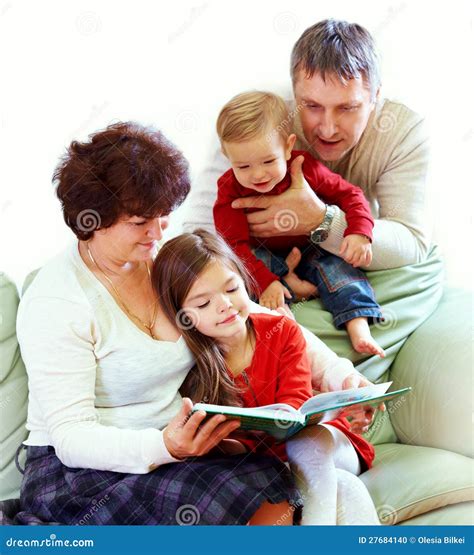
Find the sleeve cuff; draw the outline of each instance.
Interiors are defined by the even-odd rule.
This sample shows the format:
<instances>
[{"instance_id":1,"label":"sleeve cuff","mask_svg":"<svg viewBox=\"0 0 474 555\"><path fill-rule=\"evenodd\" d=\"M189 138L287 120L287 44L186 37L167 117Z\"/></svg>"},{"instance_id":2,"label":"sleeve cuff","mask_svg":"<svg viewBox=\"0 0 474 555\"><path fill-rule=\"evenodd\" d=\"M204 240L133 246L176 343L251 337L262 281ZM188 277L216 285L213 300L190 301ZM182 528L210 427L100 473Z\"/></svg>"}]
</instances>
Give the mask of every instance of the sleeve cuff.
<instances>
[{"instance_id":1,"label":"sleeve cuff","mask_svg":"<svg viewBox=\"0 0 474 555\"><path fill-rule=\"evenodd\" d=\"M164 439L163 431L159 430L151 430L154 432L153 437L148 440L154 442L146 446L150 448L150 453L147 453L146 458L148 466L148 471L153 471L159 466L165 464L179 462L183 462L187 459L176 459L170 454L165 444Z\"/></svg>"},{"instance_id":2,"label":"sleeve cuff","mask_svg":"<svg viewBox=\"0 0 474 555\"><path fill-rule=\"evenodd\" d=\"M344 233L347 227L347 223L346 221L345 214L338 206L334 205L335 210L335 214L331 224L328 237L325 241L321 243L321 247L330 252L337 255L339 251L344 237Z\"/></svg>"}]
</instances>

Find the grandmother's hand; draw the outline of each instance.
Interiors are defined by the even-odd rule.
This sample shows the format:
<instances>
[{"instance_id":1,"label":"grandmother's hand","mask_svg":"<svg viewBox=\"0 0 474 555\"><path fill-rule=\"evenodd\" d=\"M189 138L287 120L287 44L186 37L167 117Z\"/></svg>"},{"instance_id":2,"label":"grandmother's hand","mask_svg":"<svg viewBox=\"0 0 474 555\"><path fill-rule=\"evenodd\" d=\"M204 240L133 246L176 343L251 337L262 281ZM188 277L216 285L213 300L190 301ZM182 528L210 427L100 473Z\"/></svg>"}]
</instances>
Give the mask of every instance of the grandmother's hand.
<instances>
[{"instance_id":1,"label":"grandmother's hand","mask_svg":"<svg viewBox=\"0 0 474 555\"><path fill-rule=\"evenodd\" d=\"M191 399L187 398L183 398L183 403L180 411L170 422L163 431L164 442L167 449L171 456L177 459L183 459L190 456L201 456L206 454L218 444L232 432L239 428L241 422L234 420L229 420L223 415L216 415L211 418L204 424L200 426L206 415L206 411L198 411L188 418L193 406Z\"/></svg>"}]
</instances>

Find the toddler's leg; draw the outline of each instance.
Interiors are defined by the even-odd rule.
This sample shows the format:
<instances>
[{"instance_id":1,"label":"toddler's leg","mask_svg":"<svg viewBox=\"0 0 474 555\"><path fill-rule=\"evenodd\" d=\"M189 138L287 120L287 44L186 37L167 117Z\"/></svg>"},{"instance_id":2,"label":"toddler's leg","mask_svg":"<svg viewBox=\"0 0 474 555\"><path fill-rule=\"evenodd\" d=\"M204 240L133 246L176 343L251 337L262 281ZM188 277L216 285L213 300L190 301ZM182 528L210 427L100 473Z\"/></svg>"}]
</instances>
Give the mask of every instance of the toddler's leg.
<instances>
[{"instance_id":1,"label":"toddler's leg","mask_svg":"<svg viewBox=\"0 0 474 555\"><path fill-rule=\"evenodd\" d=\"M369 328L368 317L376 321L382 319L382 313L380 307L376 302L373 290L364 273L360 270L351 266L342 259L321 249L306 254L299 268L299 276L316 284L322 301L325 307L334 316L334 325L339 329L346 327L354 349L358 352L385 356L384 352L372 336Z\"/></svg>"},{"instance_id":2,"label":"toddler's leg","mask_svg":"<svg viewBox=\"0 0 474 555\"><path fill-rule=\"evenodd\" d=\"M385 353L372 336L370 330L367 317L357 317L350 320L345 323L352 345L356 352L377 355L383 358L385 357Z\"/></svg>"}]
</instances>

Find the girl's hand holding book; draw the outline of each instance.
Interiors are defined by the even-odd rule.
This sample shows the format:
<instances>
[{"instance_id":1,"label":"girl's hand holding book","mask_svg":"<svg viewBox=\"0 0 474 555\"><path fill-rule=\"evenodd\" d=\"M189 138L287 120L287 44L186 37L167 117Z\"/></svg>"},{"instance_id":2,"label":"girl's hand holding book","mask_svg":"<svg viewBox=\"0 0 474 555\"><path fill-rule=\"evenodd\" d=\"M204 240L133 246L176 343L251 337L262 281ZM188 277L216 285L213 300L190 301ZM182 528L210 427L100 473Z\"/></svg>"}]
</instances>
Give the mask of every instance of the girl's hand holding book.
<instances>
[{"instance_id":1,"label":"girl's hand holding book","mask_svg":"<svg viewBox=\"0 0 474 555\"><path fill-rule=\"evenodd\" d=\"M367 432L374 418L377 409L369 405L360 405L344 410L343 416L349 417L350 420L351 430L355 433L361 434ZM346 377L342 385L342 389L348 389L373 385L370 381L359 373L355 373ZM384 403L381 403L377 408L383 412L386 408Z\"/></svg>"}]
</instances>

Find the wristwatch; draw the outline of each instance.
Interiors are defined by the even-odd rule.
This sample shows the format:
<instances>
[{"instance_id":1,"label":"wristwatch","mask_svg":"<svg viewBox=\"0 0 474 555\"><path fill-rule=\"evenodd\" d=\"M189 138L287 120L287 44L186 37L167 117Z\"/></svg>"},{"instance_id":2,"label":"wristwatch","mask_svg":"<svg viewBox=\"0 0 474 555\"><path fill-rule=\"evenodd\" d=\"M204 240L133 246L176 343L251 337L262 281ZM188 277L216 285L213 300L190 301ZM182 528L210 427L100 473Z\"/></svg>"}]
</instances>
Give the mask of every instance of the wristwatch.
<instances>
[{"instance_id":1,"label":"wristwatch","mask_svg":"<svg viewBox=\"0 0 474 555\"><path fill-rule=\"evenodd\" d=\"M326 205L326 210L324 218L322 222L319 227L314 230L310 232L310 239L312 243L318 244L324 241L328 238L330 227L333 219L335 215L335 207L331 205Z\"/></svg>"}]
</instances>

